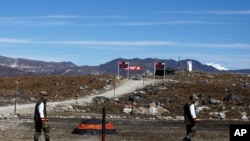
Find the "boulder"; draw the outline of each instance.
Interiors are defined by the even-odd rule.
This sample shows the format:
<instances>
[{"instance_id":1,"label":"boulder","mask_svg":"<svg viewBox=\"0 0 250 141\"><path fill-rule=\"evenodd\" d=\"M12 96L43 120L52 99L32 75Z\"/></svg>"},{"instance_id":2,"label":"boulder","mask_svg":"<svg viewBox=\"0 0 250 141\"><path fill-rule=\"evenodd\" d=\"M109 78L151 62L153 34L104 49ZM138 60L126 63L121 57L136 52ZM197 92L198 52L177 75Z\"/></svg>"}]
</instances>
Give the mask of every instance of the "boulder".
<instances>
[{"instance_id":1,"label":"boulder","mask_svg":"<svg viewBox=\"0 0 250 141\"><path fill-rule=\"evenodd\" d=\"M226 119L226 112L229 112L227 111L224 111L220 112L210 112L209 115L210 116L213 118L218 119Z\"/></svg>"},{"instance_id":2,"label":"boulder","mask_svg":"<svg viewBox=\"0 0 250 141\"><path fill-rule=\"evenodd\" d=\"M205 110L206 111L210 110L211 108L207 106L203 106L205 105L197 107L196 108L196 112L197 114L200 113L200 112Z\"/></svg>"},{"instance_id":3,"label":"boulder","mask_svg":"<svg viewBox=\"0 0 250 141\"><path fill-rule=\"evenodd\" d=\"M213 98L209 98L209 103L212 104L220 104L221 102L221 101Z\"/></svg>"},{"instance_id":4,"label":"boulder","mask_svg":"<svg viewBox=\"0 0 250 141\"><path fill-rule=\"evenodd\" d=\"M112 89L112 84L107 84L109 85L105 85L103 88L106 90L108 90Z\"/></svg>"},{"instance_id":5,"label":"boulder","mask_svg":"<svg viewBox=\"0 0 250 141\"><path fill-rule=\"evenodd\" d=\"M135 109L133 105L125 105L125 106L122 110L123 114L124 113L130 114L132 111L135 112L133 110Z\"/></svg>"},{"instance_id":6,"label":"boulder","mask_svg":"<svg viewBox=\"0 0 250 141\"><path fill-rule=\"evenodd\" d=\"M142 99L141 96L137 95L130 95L129 97L129 101L140 101Z\"/></svg>"},{"instance_id":7,"label":"boulder","mask_svg":"<svg viewBox=\"0 0 250 141\"><path fill-rule=\"evenodd\" d=\"M59 104L58 106L57 104L54 108L55 111L75 111L73 107L73 106L65 104Z\"/></svg>"},{"instance_id":8,"label":"boulder","mask_svg":"<svg viewBox=\"0 0 250 141\"><path fill-rule=\"evenodd\" d=\"M240 112L241 116L241 120L245 121L249 121L249 117L248 119L247 114L246 112Z\"/></svg>"},{"instance_id":9,"label":"boulder","mask_svg":"<svg viewBox=\"0 0 250 141\"><path fill-rule=\"evenodd\" d=\"M102 96L97 96L93 98L92 97L92 101L96 103L100 103L98 104L102 103L106 103L104 102L111 100L109 98Z\"/></svg>"},{"instance_id":10,"label":"boulder","mask_svg":"<svg viewBox=\"0 0 250 141\"><path fill-rule=\"evenodd\" d=\"M154 102L150 102L152 103L149 103L149 106L148 111L149 115L154 115L155 116L162 115L164 113L171 113L166 109L165 109L159 105Z\"/></svg>"},{"instance_id":11,"label":"boulder","mask_svg":"<svg viewBox=\"0 0 250 141\"><path fill-rule=\"evenodd\" d=\"M234 101L238 99L238 97L234 94L230 94L226 96L223 100L230 101Z\"/></svg>"},{"instance_id":12,"label":"boulder","mask_svg":"<svg viewBox=\"0 0 250 141\"><path fill-rule=\"evenodd\" d=\"M177 116L176 115L175 120L185 120L184 116Z\"/></svg>"}]
</instances>

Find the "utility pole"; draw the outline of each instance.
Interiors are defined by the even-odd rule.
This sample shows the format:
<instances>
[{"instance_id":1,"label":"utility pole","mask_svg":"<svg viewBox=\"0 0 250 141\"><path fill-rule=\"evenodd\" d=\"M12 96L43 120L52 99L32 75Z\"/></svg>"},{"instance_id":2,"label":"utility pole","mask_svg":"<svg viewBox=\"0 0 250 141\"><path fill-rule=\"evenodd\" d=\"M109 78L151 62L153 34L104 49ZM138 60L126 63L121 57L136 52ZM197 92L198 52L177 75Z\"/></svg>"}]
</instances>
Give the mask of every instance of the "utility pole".
<instances>
[{"instance_id":1,"label":"utility pole","mask_svg":"<svg viewBox=\"0 0 250 141\"><path fill-rule=\"evenodd\" d=\"M17 100L18 86L19 82L17 80L16 83L16 90L15 97L15 101L14 114L16 114L16 110Z\"/></svg>"}]
</instances>

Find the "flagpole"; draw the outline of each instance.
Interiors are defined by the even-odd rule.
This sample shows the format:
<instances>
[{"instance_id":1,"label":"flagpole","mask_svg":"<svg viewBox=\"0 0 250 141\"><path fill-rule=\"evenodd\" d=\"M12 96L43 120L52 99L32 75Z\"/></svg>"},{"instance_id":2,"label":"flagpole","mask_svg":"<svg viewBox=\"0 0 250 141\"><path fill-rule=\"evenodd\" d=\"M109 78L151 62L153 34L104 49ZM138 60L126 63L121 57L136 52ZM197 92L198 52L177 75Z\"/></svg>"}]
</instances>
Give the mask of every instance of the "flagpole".
<instances>
[{"instance_id":1,"label":"flagpole","mask_svg":"<svg viewBox=\"0 0 250 141\"><path fill-rule=\"evenodd\" d=\"M118 62L118 79L120 77L119 74L119 59Z\"/></svg>"},{"instance_id":2,"label":"flagpole","mask_svg":"<svg viewBox=\"0 0 250 141\"><path fill-rule=\"evenodd\" d=\"M164 64L164 76L163 81L165 84L165 77L166 73L165 75L166 67L166 61Z\"/></svg>"},{"instance_id":3,"label":"flagpole","mask_svg":"<svg viewBox=\"0 0 250 141\"><path fill-rule=\"evenodd\" d=\"M130 71L129 60L128 62L128 66L127 77L128 81L129 79L129 69Z\"/></svg>"},{"instance_id":4,"label":"flagpole","mask_svg":"<svg viewBox=\"0 0 250 141\"><path fill-rule=\"evenodd\" d=\"M178 69L180 72L180 55L178 58Z\"/></svg>"},{"instance_id":5,"label":"flagpole","mask_svg":"<svg viewBox=\"0 0 250 141\"><path fill-rule=\"evenodd\" d=\"M155 75L156 65L155 67L156 63L155 61L154 64L154 74L153 81L153 85L154 87L155 79Z\"/></svg>"}]
</instances>

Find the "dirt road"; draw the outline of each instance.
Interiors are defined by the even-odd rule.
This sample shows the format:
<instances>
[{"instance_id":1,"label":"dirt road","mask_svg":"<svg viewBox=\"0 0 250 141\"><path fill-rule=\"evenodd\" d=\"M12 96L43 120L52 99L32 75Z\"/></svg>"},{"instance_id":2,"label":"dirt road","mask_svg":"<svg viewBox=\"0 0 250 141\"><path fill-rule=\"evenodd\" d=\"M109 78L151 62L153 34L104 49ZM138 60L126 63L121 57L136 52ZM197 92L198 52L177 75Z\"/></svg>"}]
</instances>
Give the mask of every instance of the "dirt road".
<instances>
[{"instance_id":1,"label":"dirt road","mask_svg":"<svg viewBox=\"0 0 250 141\"><path fill-rule=\"evenodd\" d=\"M120 84L117 88L113 89L110 90L98 95L98 96L103 96L108 97L106 98L118 97L131 92L139 88L142 88L144 84L145 86L153 83L153 80L149 80L151 79L143 81L144 80L123 80L118 83ZM23 104L21 105L17 104L17 108L16 110L18 114L32 114L35 103L30 103L32 104ZM57 102L48 102L47 105L48 107L52 107L57 105L60 104L72 104L76 102L75 98L70 100L63 101ZM10 106L6 106L0 107L0 113L2 114L6 114L13 113L14 111L14 105L8 105ZM78 101L80 103L89 103L91 102L93 97L97 96L97 95L93 95L86 97L82 98L78 98L77 102Z\"/></svg>"}]
</instances>

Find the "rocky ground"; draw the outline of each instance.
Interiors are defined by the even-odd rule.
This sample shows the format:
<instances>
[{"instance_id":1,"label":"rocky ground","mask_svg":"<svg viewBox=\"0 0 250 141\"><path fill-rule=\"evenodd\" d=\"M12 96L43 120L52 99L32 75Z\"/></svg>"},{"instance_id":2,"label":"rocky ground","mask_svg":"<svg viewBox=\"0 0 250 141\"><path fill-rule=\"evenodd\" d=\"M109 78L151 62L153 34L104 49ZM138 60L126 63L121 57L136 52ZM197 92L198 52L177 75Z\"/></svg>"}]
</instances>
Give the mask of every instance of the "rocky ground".
<instances>
[{"instance_id":1,"label":"rocky ground","mask_svg":"<svg viewBox=\"0 0 250 141\"><path fill-rule=\"evenodd\" d=\"M198 130L194 141L229 141L229 124L249 124L250 104L250 76L246 74L211 74L195 72L190 73L184 72L180 72L173 76L166 76L166 79L161 78L141 80L131 80L127 83L122 80L118 80L111 76L84 76L78 77L60 76L54 77L50 76L46 77L25 77L0 79L0 94L1 98L0 119L1 124L0 129L0 140L21 141L31 140L34 132L31 109L39 91L44 89L50 92L49 113L50 123L52 128L51 135L54 141L83 140L101 140L100 136L79 135L71 134L71 132L81 120L92 118L101 118L102 108L106 106L107 112L107 120L113 123L115 127L118 131L118 135L107 135L105 140L136 141L162 140L167 141L180 140L185 134L185 127L183 123L182 110L184 104L188 101L188 97L190 93L196 93L200 98L197 106L198 116L201 120L198 125ZM21 97L22 104L30 103L29 112L20 110L17 115L13 115L13 95L15 92L15 80L18 80L22 94ZM113 88L114 82L116 80L116 89ZM9 109L6 105L12 105ZM116 98L112 98L115 94Z\"/></svg>"}]
</instances>

